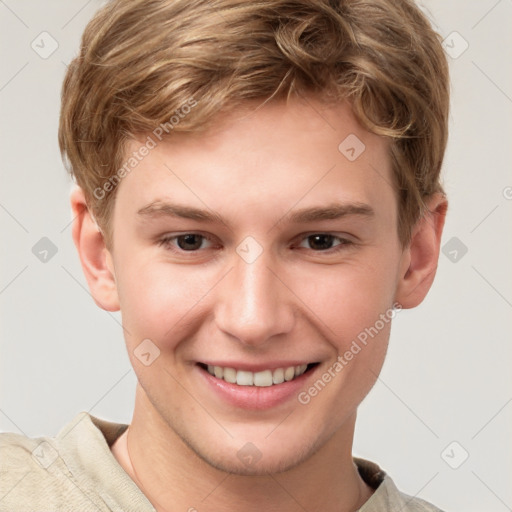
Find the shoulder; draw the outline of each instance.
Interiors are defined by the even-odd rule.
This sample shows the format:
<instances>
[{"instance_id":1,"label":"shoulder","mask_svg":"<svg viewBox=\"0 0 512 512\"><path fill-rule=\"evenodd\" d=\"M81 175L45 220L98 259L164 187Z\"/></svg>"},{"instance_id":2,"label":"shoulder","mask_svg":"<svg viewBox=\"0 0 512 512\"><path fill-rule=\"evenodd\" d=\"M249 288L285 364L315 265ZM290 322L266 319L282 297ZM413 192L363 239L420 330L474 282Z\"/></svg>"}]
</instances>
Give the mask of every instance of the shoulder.
<instances>
[{"instance_id":1,"label":"shoulder","mask_svg":"<svg viewBox=\"0 0 512 512\"><path fill-rule=\"evenodd\" d=\"M30 437L14 433L0 433L0 512L7 511L11 512L31 510L45 511L68 510L80 511L91 510L106 511L111 509L95 498L88 485L85 485L75 467L69 465L69 457L75 455L63 441L62 432L56 437ZM86 419L85 413L80 413L66 428ZM84 444L89 443L87 432L85 436L81 436Z\"/></svg>"},{"instance_id":2,"label":"shoulder","mask_svg":"<svg viewBox=\"0 0 512 512\"><path fill-rule=\"evenodd\" d=\"M391 510L399 510L402 512L444 512L434 505L422 499L408 495L399 491L391 477L376 464L367 460L354 457L354 461L362 478L375 491L372 495L358 512L383 512Z\"/></svg>"},{"instance_id":3,"label":"shoulder","mask_svg":"<svg viewBox=\"0 0 512 512\"><path fill-rule=\"evenodd\" d=\"M67 495L71 490L71 483L66 477L68 471L60 459L53 439L44 437L38 438L30 438L16 433L1 433L0 438L0 511L9 510L28 510L28 507L38 506L43 511L66 504L57 497Z\"/></svg>"},{"instance_id":4,"label":"shoulder","mask_svg":"<svg viewBox=\"0 0 512 512\"><path fill-rule=\"evenodd\" d=\"M36 443L35 439L27 437L23 435L14 433L0 433L0 452L2 456L0 460L0 469L2 473L6 471L14 469L18 465L23 464L31 454L37 443Z\"/></svg>"},{"instance_id":5,"label":"shoulder","mask_svg":"<svg viewBox=\"0 0 512 512\"><path fill-rule=\"evenodd\" d=\"M43 437L37 438L31 438L20 434L12 433L0 433L0 470L1 474L17 472L24 472L39 473L45 477L47 473L45 470L59 457L52 438ZM0 482L4 483L4 477Z\"/></svg>"},{"instance_id":6,"label":"shoulder","mask_svg":"<svg viewBox=\"0 0 512 512\"><path fill-rule=\"evenodd\" d=\"M399 499L398 503L400 503L402 508L400 509L404 512L443 512L440 508L422 499L416 497L410 496L399 491L397 491Z\"/></svg>"}]
</instances>

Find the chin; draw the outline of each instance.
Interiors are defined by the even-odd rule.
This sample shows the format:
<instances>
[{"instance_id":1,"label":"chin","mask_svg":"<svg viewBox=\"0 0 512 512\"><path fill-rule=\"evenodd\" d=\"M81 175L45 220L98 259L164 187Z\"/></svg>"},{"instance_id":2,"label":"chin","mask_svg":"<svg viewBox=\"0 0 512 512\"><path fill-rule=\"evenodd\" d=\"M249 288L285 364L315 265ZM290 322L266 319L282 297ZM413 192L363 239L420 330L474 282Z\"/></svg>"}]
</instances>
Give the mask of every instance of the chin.
<instances>
[{"instance_id":1,"label":"chin","mask_svg":"<svg viewBox=\"0 0 512 512\"><path fill-rule=\"evenodd\" d=\"M224 472L241 476L263 476L285 472L299 466L303 461L310 457L296 454L292 455L288 453L278 454L275 453L266 457L262 456L262 458L253 462L246 462L240 461L237 457L228 459L224 456L220 454L202 454L195 452L200 458L209 465Z\"/></svg>"},{"instance_id":2,"label":"chin","mask_svg":"<svg viewBox=\"0 0 512 512\"><path fill-rule=\"evenodd\" d=\"M224 472L242 476L264 476L288 471L302 464L315 454L324 443L318 438L313 443L309 443L304 439L297 439L294 445L285 446L281 439L273 443L259 443L260 448L248 441L239 448L239 443L235 442L228 446L223 447L216 445L217 450L213 451L208 447L195 445L183 439L192 451L203 461L210 466Z\"/></svg>"}]
</instances>

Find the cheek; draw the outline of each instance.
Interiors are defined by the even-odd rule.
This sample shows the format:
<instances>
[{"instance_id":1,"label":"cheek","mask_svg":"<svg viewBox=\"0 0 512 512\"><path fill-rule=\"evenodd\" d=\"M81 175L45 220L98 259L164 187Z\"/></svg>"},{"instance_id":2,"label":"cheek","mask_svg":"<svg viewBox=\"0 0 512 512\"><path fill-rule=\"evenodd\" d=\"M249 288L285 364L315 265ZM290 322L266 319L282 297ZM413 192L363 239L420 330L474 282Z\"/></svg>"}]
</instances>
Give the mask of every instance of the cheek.
<instances>
[{"instance_id":1,"label":"cheek","mask_svg":"<svg viewBox=\"0 0 512 512\"><path fill-rule=\"evenodd\" d=\"M190 321L202 299L211 287L212 278L204 273L177 266L171 269L169 265L154 262L150 264L134 260L127 263L121 270L118 277L118 288L124 327L128 344L140 342L139 338L148 338L154 341L158 346L165 344L168 349L174 340L179 340L178 334Z\"/></svg>"},{"instance_id":2,"label":"cheek","mask_svg":"<svg viewBox=\"0 0 512 512\"><path fill-rule=\"evenodd\" d=\"M295 281L302 283L297 290L297 295L304 298L304 304L319 320L318 325L323 324L326 337L335 345L339 352L346 350L348 345L367 329L371 329L377 323L378 330L385 336L389 333L389 319L393 314L392 309L396 284L394 276L393 268L381 261L374 265L347 265L328 268L322 272L317 269L312 269L309 275L305 273L300 280ZM382 326L381 316L385 315L385 322ZM388 267L388 272L384 271Z\"/></svg>"},{"instance_id":3,"label":"cheek","mask_svg":"<svg viewBox=\"0 0 512 512\"><path fill-rule=\"evenodd\" d=\"M393 310L394 280L382 276L382 272L370 266L363 268L353 268L342 273L339 269L328 279L317 282L317 286L305 286L302 292L308 298L308 307L317 313L319 320L315 324L321 328L325 339L332 348L332 355L315 382L311 383L299 396L299 402L306 405L310 404L325 428L338 428L357 407L375 384L384 362L387 350L392 321L397 313ZM331 414L334 409L339 414Z\"/></svg>"},{"instance_id":4,"label":"cheek","mask_svg":"<svg viewBox=\"0 0 512 512\"><path fill-rule=\"evenodd\" d=\"M333 390L343 388L344 392L332 398L343 405L347 395L354 397L354 404L359 403L373 386L382 367L387 351L392 321L398 313L393 308L397 274L395 258L381 259L375 258L375 263L365 265L339 276L330 286L333 297L326 310L326 321L336 335L328 339L337 351L337 363L334 373L339 376Z\"/></svg>"}]
</instances>

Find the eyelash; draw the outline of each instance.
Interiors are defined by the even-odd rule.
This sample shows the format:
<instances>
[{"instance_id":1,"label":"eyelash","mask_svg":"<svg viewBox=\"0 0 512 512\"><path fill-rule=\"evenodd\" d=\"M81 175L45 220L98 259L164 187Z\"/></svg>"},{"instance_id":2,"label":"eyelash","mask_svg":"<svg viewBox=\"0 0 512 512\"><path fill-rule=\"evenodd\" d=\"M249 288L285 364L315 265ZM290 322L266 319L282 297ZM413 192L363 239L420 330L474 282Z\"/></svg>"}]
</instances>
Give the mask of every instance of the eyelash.
<instances>
[{"instance_id":1,"label":"eyelash","mask_svg":"<svg viewBox=\"0 0 512 512\"><path fill-rule=\"evenodd\" d=\"M163 237L158 241L158 245L177 253L184 254L188 253L192 254L200 252L201 249L187 251L176 247L171 243L180 238L188 235L192 235L200 237L204 240L214 243L214 240L210 237L201 233L193 232L187 232L177 235L167 235ZM344 250L348 247L354 245L354 242L346 238L324 232L315 232L303 236L300 240L300 243L308 240L308 238L316 236L326 236L331 237L339 242L338 244L328 249L322 250L309 249L315 253L324 254L332 254Z\"/></svg>"}]
</instances>

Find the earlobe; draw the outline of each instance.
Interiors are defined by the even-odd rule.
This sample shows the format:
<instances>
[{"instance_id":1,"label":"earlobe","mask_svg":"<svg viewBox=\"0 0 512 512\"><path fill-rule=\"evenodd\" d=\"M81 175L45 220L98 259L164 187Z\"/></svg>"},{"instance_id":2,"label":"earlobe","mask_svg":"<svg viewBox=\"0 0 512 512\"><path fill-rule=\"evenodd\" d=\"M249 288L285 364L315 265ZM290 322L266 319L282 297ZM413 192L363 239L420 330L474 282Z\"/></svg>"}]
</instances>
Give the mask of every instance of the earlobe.
<instances>
[{"instance_id":1,"label":"earlobe","mask_svg":"<svg viewBox=\"0 0 512 512\"><path fill-rule=\"evenodd\" d=\"M444 194L439 193L432 196L427 203L427 210L423 216L417 223L413 230L410 243L403 253L401 275L397 288L396 299L404 309L418 306L425 298L433 282L437 269L441 240L448 204Z\"/></svg>"},{"instance_id":2,"label":"earlobe","mask_svg":"<svg viewBox=\"0 0 512 512\"><path fill-rule=\"evenodd\" d=\"M104 238L88 208L83 191L80 187L76 187L71 194L71 205L74 218L72 232L74 242L79 254L82 267L92 296L97 305L106 311L118 311L120 308L111 255L106 246Z\"/></svg>"}]
</instances>

